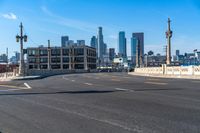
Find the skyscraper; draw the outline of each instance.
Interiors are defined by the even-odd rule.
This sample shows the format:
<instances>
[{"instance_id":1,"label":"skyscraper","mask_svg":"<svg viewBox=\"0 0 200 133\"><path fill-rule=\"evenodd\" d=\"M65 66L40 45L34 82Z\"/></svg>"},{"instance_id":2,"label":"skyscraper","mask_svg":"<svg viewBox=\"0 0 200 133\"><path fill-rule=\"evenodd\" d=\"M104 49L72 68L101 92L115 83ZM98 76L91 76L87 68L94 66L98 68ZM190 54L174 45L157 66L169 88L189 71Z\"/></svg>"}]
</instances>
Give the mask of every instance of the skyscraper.
<instances>
[{"instance_id":1,"label":"skyscraper","mask_svg":"<svg viewBox=\"0 0 200 133\"><path fill-rule=\"evenodd\" d=\"M99 27L98 30L97 40L98 46L97 44L98 58L99 62L103 61L104 47L103 35L102 31L102 27Z\"/></svg>"},{"instance_id":2,"label":"skyscraper","mask_svg":"<svg viewBox=\"0 0 200 133\"><path fill-rule=\"evenodd\" d=\"M125 32L121 31L120 33L119 31L119 38L118 42L119 40L118 44L119 52L119 56L125 58L127 57L126 47L126 43Z\"/></svg>"},{"instance_id":3,"label":"skyscraper","mask_svg":"<svg viewBox=\"0 0 200 133\"><path fill-rule=\"evenodd\" d=\"M131 59L134 66L136 63L136 48L138 44L138 39L134 37L131 37Z\"/></svg>"},{"instance_id":4,"label":"skyscraper","mask_svg":"<svg viewBox=\"0 0 200 133\"><path fill-rule=\"evenodd\" d=\"M143 66L144 62L143 60L144 58L144 33L140 32L142 33L134 33L132 34L132 38L135 38L137 40L136 47L136 65L139 67ZM137 61L138 59L138 63Z\"/></svg>"},{"instance_id":5,"label":"skyscraper","mask_svg":"<svg viewBox=\"0 0 200 133\"><path fill-rule=\"evenodd\" d=\"M179 56L180 54L180 50L176 50L176 56Z\"/></svg>"},{"instance_id":6,"label":"skyscraper","mask_svg":"<svg viewBox=\"0 0 200 133\"><path fill-rule=\"evenodd\" d=\"M97 40L96 36L93 36L91 39L90 43L91 47L98 49L97 48Z\"/></svg>"},{"instance_id":7,"label":"skyscraper","mask_svg":"<svg viewBox=\"0 0 200 133\"><path fill-rule=\"evenodd\" d=\"M77 40L77 45L85 45L85 40Z\"/></svg>"},{"instance_id":8,"label":"skyscraper","mask_svg":"<svg viewBox=\"0 0 200 133\"><path fill-rule=\"evenodd\" d=\"M115 49L113 48L109 48L109 57L110 61L114 61L113 60L115 56Z\"/></svg>"},{"instance_id":9,"label":"skyscraper","mask_svg":"<svg viewBox=\"0 0 200 133\"><path fill-rule=\"evenodd\" d=\"M104 43L103 54L104 55L108 54L107 53L107 45L108 44Z\"/></svg>"},{"instance_id":10,"label":"skyscraper","mask_svg":"<svg viewBox=\"0 0 200 133\"><path fill-rule=\"evenodd\" d=\"M69 37L67 36L62 36L61 39L61 45L62 47L66 47L68 45Z\"/></svg>"}]
</instances>

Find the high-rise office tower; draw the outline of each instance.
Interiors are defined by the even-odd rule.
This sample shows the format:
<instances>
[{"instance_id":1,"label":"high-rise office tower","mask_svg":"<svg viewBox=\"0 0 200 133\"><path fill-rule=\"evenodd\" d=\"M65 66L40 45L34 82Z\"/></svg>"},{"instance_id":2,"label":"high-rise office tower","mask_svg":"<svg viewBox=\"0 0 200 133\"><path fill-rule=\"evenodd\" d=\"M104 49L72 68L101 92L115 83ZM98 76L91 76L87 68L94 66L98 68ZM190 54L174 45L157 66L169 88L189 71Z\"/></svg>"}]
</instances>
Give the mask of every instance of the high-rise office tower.
<instances>
[{"instance_id":1,"label":"high-rise office tower","mask_svg":"<svg viewBox=\"0 0 200 133\"><path fill-rule=\"evenodd\" d=\"M69 37L67 36L62 36L61 39L61 45L62 47L66 47L68 45Z\"/></svg>"},{"instance_id":2,"label":"high-rise office tower","mask_svg":"<svg viewBox=\"0 0 200 133\"><path fill-rule=\"evenodd\" d=\"M118 44L119 52L119 56L125 58L127 57L126 46L126 41L125 32L121 31L120 33L119 31L119 37Z\"/></svg>"},{"instance_id":3,"label":"high-rise office tower","mask_svg":"<svg viewBox=\"0 0 200 133\"><path fill-rule=\"evenodd\" d=\"M180 50L176 50L176 56L179 56L180 54Z\"/></svg>"},{"instance_id":4,"label":"high-rise office tower","mask_svg":"<svg viewBox=\"0 0 200 133\"><path fill-rule=\"evenodd\" d=\"M136 48L138 44L138 39L134 37L131 37L131 58L133 65L136 65Z\"/></svg>"},{"instance_id":5,"label":"high-rise office tower","mask_svg":"<svg viewBox=\"0 0 200 133\"><path fill-rule=\"evenodd\" d=\"M115 48L109 48L109 57L110 61L114 61L113 60L115 57Z\"/></svg>"},{"instance_id":6,"label":"high-rise office tower","mask_svg":"<svg viewBox=\"0 0 200 133\"><path fill-rule=\"evenodd\" d=\"M99 62L103 61L103 57L104 51L105 50L104 47L103 35L102 31L102 27L99 27L98 29L97 38L97 42L98 46L97 44L98 58Z\"/></svg>"},{"instance_id":7,"label":"high-rise office tower","mask_svg":"<svg viewBox=\"0 0 200 133\"><path fill-rule=\"evenodd\" d=\"M103 54L104 55L108 54L107 53L107 45L108 44L104 43Z\"/></svg>"},{"instance_id":8,"label":"high-rise office tower","mask_svg":"<svg viewBox=\"0 0 200 133\"><path fill-rule=\"evenodd\" d=\"M85 45L85 40L77 40L77 45Z\"/></svg>"},{"instance_id":9,"label":"high-rise office tower","mask_svg":"<svg viewBox=\"0 0 200 133\"><path fill-rule=\"evenodd\" d=\"M142 67L144 63L143 59L144 61L144 33L140 32L142 33L134 33L132 34L132 38L135 38L137 40L136 47L136 66L138 67ZM138 63L137 61L138 59Z\"/></svg>"},{"instance_id":10,"label":"high-rise office tower","mask_svg":"<svg viewBox=\"0 0 200 133\"><path fill-rule=\"evenodd\" d=\"M90 46L97 49L97 40L96 36L94 36L91 38L90 45Z\"/></svg>"}]
</instances>

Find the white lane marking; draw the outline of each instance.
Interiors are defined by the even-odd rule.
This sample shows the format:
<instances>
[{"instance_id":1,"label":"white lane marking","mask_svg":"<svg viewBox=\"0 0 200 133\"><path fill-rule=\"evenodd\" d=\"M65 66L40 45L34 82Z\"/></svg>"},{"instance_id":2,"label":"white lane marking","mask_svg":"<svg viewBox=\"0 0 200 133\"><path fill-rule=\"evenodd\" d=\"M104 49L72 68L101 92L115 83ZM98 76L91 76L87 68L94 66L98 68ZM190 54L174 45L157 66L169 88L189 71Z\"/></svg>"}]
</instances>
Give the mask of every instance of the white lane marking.
<instances>
[{"instance_id":1,"label":"white lane marking","mask_svg":"<svg viewBox=\"0 0 200 133\"><path fill-rule=\"evenodd\" d=\"M143 82L147 84L160 85L167 85L167 83L157 82Z\"/></svg>"},{"instance_id":2,"label":"white lane marking","mask_svg":"<svg viewBox=\"0 0 200 133\"><path fill-rule=\"evenodd\" d=\"M65 77L65 76L61 77L66 80L68 80L70 79Z\"/></svg>"},{"instance_id":3,"label":"white lane marking","mask_svg":"<svg viewBox=\"0 0 200 133\"><path fill-rule=\"evenodd\" d=\"M146 80L155 81L159 81L160 79L149 78Z\"/></svg>"},{"instance_id":4,"label":"white lane marking","mask_svg":"<svg viewBox=\"0 0 200 133\"><path fill-rule=\"evenodd\" d=\"M124 77L122 78L127 78L127 79L132 77Z\"/></svg>"},{"instance_id":5,"label":"white lane marking","mask_svg":"<svg viewBox=\"0 0 200 133\"><path fill-rule=\"evenodd\" d=\"M70 79L65 77L66 76L61 77L66 80L70 80ZM75 82L75 80L71 80L73 82Z\"/></svg>"},{"instance_id":6,"label":"white lane marking","mask_svg":"<svg viewBox=\"0 0 200 133\"><path fill-rule=\"evenodd\" d=\"M128 89L119 88L115 88L115 90L122 91L127 91Z\"/></svg>"},{"instance_id":7,"label":"white lane marking","mask_svg":"<svg viewBox=\"0 0 200 133\"><path fill-rule=\"evenodd\" d=\"M134 92L136 91L128 89L119 88L115 88L115 90L121 91Z\"/></svg>"},{"instance_id":8,"label":"white lane marking","mask_svg":"<svg viewBox=\"0 0 200 133\"><path fill-rule=\"evenodd\" d=\"M109 125L121 128L124 130L130 131L133 132L141 133L143 132L142 129L138 128L137 126L134 128L129 127L125 124L120 124L122 123L115 121L117 120L108 120L95 116L90 115L75 111L70 110L66 108L63 109L63 108L56 107L51 105L41 103L27 99L19 97L15 97L15 99L16 99L27 102L28 103L39 105L39 106L48 108L54 110L64 113L68 113L71 114L76 115L83 118L96 121L103 123L109 124Z\"/></svg>"},{"instance_id":9,"label":"white lane marking","mask_svg":"<svg viewBox=\"0 0 200 133\"><path fill-rule=\"evenodd\" d=\"M94 84L88 83L83 83L90 86L92 86Z\"/></svg>"},{"instance_id":10,"label":"white lane marking","mask_svg":"<svg viewBox=\"0 0 200 133\"><path fill-rule=\"evenodd\" d=\"M26 83L23 84L29 89L31 89L31 87Z\"/></svg>"},{"instance_id":11,"label":"white lane marking","mask_svg":"<svg viewBox=\"0 0 200 133\"><path fill-rule=\"evenodd\" d=\"M116 79L110 79L113 81L120 81L122 80Z\"/></svg>"},{"instance_id":12,"label":"white lane marking","mask_svg":"<svg viewBox=\"0 0 200 133\"><path fill-rule=\"evenodd\" d=\"M0 89L1 92L9 91L13 91L22 90L31 89L31 87L26 83L23 84L27 87L22 87L9 85L0 85L0 87L9 88L7 89L2 89L4 90ZM12 88L14 89L9 89Z\"/></svg>"}]
</instances>

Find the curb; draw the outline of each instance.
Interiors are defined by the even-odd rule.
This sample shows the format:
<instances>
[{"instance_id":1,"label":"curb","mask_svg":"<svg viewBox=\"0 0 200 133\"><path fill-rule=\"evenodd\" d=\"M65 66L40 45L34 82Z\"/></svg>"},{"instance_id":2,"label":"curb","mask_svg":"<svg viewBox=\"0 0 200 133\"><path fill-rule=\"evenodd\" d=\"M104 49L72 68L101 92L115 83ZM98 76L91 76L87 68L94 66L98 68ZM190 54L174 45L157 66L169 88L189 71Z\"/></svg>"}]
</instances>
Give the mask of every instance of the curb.
<instances>
[{"instance_id":1,"label":"curb","mask_svg":"<svg viewBox=\"0 0 200 133\"><path fill-rule=\"evenodd\" d=\"M159 75L147 74L139 73L135 73L131 72L133 73L127 73L130 75L140 76L147 77L152 77L157 78L155 77L160 78L164 78L179 79L191 79L200 80L200 76L188 76L190 75L186 76L174 75Z\"/></svg>"},{"instance_id":2,"label":"curb","mask_svg":"<svg viewBox=\"0 0 200 133\"><path fill-rule=\"evenodd\" d=\"M26 77L18 77L11 79L11 81L22 80L32 80L41 79L45 77L39 76L28 76Z\"/></svg>"}]
</instances>

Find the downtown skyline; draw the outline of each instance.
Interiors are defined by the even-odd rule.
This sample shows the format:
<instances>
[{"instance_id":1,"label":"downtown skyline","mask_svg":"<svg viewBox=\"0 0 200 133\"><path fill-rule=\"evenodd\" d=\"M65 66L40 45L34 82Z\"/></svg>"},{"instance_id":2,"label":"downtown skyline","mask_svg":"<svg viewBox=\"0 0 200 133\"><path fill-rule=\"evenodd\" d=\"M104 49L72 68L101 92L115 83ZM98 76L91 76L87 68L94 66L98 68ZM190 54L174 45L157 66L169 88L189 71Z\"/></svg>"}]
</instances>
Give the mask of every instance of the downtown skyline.
<instances>
[{"instance_id":1,"label":"downtown skyline","mask_svg":"<svg viewBox=\"0 0 200 133\"><path fill-rule=\"evenodd\" d=\"M194 0L186 0L164 1L152 0L148 1L144 0L137 0L129 1L131 0L121 1L117 0L105 1L94 1L88 0L87 2L79 0L74 1L70 0L65 1L63 0L58 2L54 0L47 1L43 0L30 1L28 2L21 0L22 4L17 3L10 0L0 0L0 29L4 29L0 33L1 37L0 44L1 46L0 53L3 53L8 46L11 55L15 51L19 51L19 46L15 41L15 36L19 31L19 24L22 20L25 28L25 31L29 37L28 43L25 44L25 47L29 47L43 45L47 45L47 40L50 39L53 45L60 46L60 37L64 35L68 35L74 40L82 39L86 40L86 44L90 46L90 38L97 35L97 27L103 26L104 42L108 44L108 48L114 48L118 51L118 35L119 31L125 31L127 40L127 52L129 56L131 43L130 42L131 36L133 32L144 32L145 48L145 53L152 49L156 53L165 54L163 47L167 44L165 36L165 32L167 28L167 18L171 16L172 22L172 30L174 31L174 35L172 39L172 53L174 54L176 49L180 49L181 53L186 52L191 52L195 49L197 49L200 41L199 36L200 28L198 24L200 20L198 13L200 13L199 2ZM114 8L109 9L110 5ZM18 10L21 6L22 10ZM117 13L117 15L113 15L113 13Z\"/></svg>"}]
</instances>

